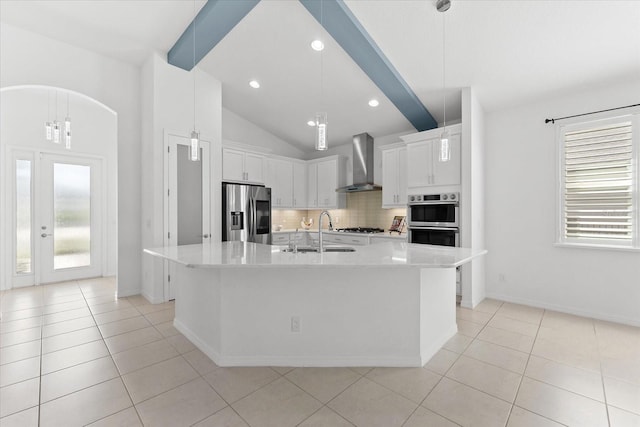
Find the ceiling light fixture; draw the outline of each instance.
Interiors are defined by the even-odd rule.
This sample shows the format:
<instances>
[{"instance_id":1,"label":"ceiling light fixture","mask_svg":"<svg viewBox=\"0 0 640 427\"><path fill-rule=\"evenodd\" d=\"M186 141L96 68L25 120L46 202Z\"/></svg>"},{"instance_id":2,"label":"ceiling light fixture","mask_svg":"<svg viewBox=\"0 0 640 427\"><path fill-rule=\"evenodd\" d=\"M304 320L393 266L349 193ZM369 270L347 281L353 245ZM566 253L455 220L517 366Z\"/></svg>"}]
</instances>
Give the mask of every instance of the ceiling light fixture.
<instances>
[{"instance_id":1,"label":"ceiling light fixture","mask_svg":"<svg viewBox=\"0 0 640 427\"><path fill-rule=\"evenodd\" d=\"M368 103L369 106L371 107L375 107L379 106L379 101L376 99L371 99Z\"/></svg>"},{"instance_id":2,"label":"ceiling light fixture","mask_svg":"<svg viewBox=\"0 0 640 427\"><path fill-rule=\"evenodd\" d=\"M309 120L307 123L307 125L312 127L316 125L316 122L313 120Z\"/></svg>"},{"instance_id":3,"label":"ceiling light fixture","mask_svg":"<svg viewBox=\"0 0 640 427\"><path fill-rule=\"evenodd\" d=\"M316 129L315 148L318 151L324 151L328 149L327 118L327 112L317 112L315 118ZM320 56L320 96L321 104L323 101L323 55L321 51ZM320 4L321 6L320 23L323 27L323 8L324 0L321 0Z\"/></svg>"},{"instance_id":4,"label":"ceiling light fixture","mask_svg":"<svg viewBox=\"0 0 640 427\"><path fill-rule=\"evenodd\" d=\"M193 74L193 129L191 133L189 149L189 161L200 161L200 151L199 134L196 130L196 72L195 68L196 64L196 20L197 16L196 11L196 2L194 0L193 5L193 16L194 14L193 23L193 67L191 71Z\"/></svg>"},{"instance_id":5,"label":"ceiling light fixture","mask_svg":"<svg viewBox=\"0 0 640 427\"><path fill-rule=\"evenodd\" d=\"M251 80L249 83L250 87L256 89L260 88L260 84L259 82L255 80Z\"/></svg>"},{"instance_id":6,"label":"ceiling light fixture","mask_svg":"<svg viewBox=\"0 0 640 427\"><path fill-rule=\"evenodd\" d=\"M324 48L324 43L320 40L314 40L313 42L312 40L311 47L316 51L322 51Z\"/></svg>"},{"instance_id":7,"label":"ceiling light fixture","mask_svg":"<svg viewBox=\"0 0 640 427\"><path fill-rule=\"evenodd\" d=\"M444 13L450 8L451 4L450 0L438 0L436 6L438 11L443 13L442 17L443 27L443 35L442 39L443 45L442 49L443 55L442 65L443 107L443 131L440 138L440 146L438 160L441 162L446 162L450 160L451 154L449 140L449 134L446 128L446 105L445 64L445 28L445 17Z\"/></svg>"}]
</instances>

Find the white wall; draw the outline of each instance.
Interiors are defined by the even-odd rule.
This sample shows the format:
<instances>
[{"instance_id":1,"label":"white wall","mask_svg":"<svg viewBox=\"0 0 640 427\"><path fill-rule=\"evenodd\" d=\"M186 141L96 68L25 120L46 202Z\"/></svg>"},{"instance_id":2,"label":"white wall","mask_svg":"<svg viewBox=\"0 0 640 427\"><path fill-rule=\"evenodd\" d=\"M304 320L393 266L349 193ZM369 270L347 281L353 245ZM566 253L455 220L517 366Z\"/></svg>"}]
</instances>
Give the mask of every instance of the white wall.
<instances>
[{"instance_id":1,"label":"white wall","mask_svg":"<svg viewBox=\"0 0 640 427\"><path fill-rule=\"evenodd\" d=\"M554 247L557 212L556 193L559 187L556 168L557 154L554 125L544 123L545 118L560 117L637 103L640 92L640 79L582 93L562 96L542 102L486 114L486 178L487 198L486 239L489 252L487 256L487 292L490 297L625 323L640 325L640 252L566 248Z\"/></svg>"},{"instance_id":2,"label":"white wall","mask_svg":"<svg viewBox=\"0 0 640 427\"><path fill-rule=\"evenodd\" d=\"M140 77L139 69L131 65L33 33L19 29L3 23L0 29L0 61L2 68L0 75L0 88L18 85L44 85L68 89L88 96L104 104L116 112L118 117L118 292L123 295L134 293L140 286L141 266L140 197Z\"/></svg>"},{"instance_id":3,"label":"white wall","mask_svg":"<svg viewBox=\"0 0 640 427\"><path fill-rule=\"evenodd\" d=\"M87 98L73 93L69 93L69 114L72 120L72 145L70 150L64 149L64 142L56 144L44 139L43 122L55 120L55 90L47 87L30 87L3 90L0 100L0 152L8 155L7 147L56 153L63 155L86 155L103 159L102 168L106 172L107 182L102 182L106 193L106 210L104 234L106 241L106 264L102 266L104 275L116 275L117 265L117 118L114 112ZM58 120L63 121L67 111L67 93L58 90ZM35 218L36 228L40 225L39 218ZM49 111L46 107L51 100ZM4 242L13 240L8 237Z\"/></svg>"},{"instance_id":4,"label":"white wall","mask_svg":"<svg viewBox=\"0 0 640 427\"><path fill-rule=\"evenodd\" d=\"M263 152L289 157L301 159L304 157L304 152L298 148L263 129L226 108L222 108L222 139L224 143L238 143L245 144L261 148Z\"/></svg>"},{"instance_id":5,"label":"white wall","mask_svg":"<svg viewBox=\"0 0 640 427\"><path fill-rule=\"evenodd\" d=\"M482 249L486 249L485 229L485 113L472 88L467 87L462 89L462 107L461 188L461 222L460 226L461 236L461 246ZM462 297L461 306L473 308L485 298L486 292L486 257L480 257L462 267Z\"/></svg>"},{"instance_id":6,"label":"white wall","mask_svg":"<svg viewBox=\"0 0 640 427\"><path fill-rule=\"evenodd\" d=\"M142 115L143 153L142 178L143 186L141 227L143 231L143 247L155 247L164 245L165 227L164 219L166 204L164 184L164 157L166 149L165 132L189 137L194 125L194 71L196 80L195 128L200 132L201 140L211 142L211 187L212 241L219 241L221 233L221 133L222 126L221 89L220 82L208 74L196 68L191 72L169 65L164 57L154 53L145 63L142 69ZM143 259L143 282L141 291L151 302L159 302L166 298L163 293L163 283L165 275L163 262L146 254Z\"/></svg>"}]
</instances>

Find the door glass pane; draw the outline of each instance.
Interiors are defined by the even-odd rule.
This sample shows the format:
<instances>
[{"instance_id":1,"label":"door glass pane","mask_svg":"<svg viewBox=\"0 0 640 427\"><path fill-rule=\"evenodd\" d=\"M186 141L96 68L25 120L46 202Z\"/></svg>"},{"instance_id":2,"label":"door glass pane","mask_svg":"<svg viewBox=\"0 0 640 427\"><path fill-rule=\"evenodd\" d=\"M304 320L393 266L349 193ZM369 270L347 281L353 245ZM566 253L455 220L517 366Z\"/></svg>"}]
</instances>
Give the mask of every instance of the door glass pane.
<instances>
[{"instance_id":1,"label":"door glass pane","mask_svg":"<svg viewBox=\"0 0 640 427\"><path fill-rule=\"evenodd\" d=\"M177 147L177 205L178 245L184 245L202 243L203 232L202 227L203 222L202 205L202 161L193 162L189 160L187 146L179 144ZM199 156L202 160L202 148Z\"/></svg>"},{"instance_id":2,"label":"door glass pane","mask_svg":"<svg viewBox=\"0 0 640 427\"><path fill-rule=\"evenodd\" d=\"M15 273L20 274L24 274L31 273L32 269L31 262L32 259L31 254L31 160L16 160L16 267Z\"/></svg>"},{"instance_id":3,"label":"door glass pane","mask_svg":"<svg viewBox=\"0 0 640 427\"><path fill-rule=\"evenodd\" d=\"M90 244L91 240L90 229L90 189L91 175L90 166L54 163L54 256L54 269L58 269L87 266L91 265L90 252Z\"/></svg>"}]
</instances>

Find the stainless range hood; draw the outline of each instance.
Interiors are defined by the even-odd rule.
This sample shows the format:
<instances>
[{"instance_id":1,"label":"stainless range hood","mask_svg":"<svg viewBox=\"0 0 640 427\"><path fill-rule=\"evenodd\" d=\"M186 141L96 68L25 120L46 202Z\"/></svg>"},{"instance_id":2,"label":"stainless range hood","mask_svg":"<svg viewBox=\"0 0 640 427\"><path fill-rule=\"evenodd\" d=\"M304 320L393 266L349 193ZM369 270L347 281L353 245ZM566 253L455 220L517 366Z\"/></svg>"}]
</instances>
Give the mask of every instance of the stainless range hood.
<instances>
[{"instance_id":1,"label":"stainless range hood","mask_svg":"<svg viewBox=\"0 0 640 427\"><path fill-rule=\"evenodd\" d=\"M374 184L373 180L374 150L373 138L367 133L363 133L353 136L353 184L345 187L338 188L336 191L342 193L349 192L372 191L381 190L381 186Z\"/></svg>"}]
</instances>

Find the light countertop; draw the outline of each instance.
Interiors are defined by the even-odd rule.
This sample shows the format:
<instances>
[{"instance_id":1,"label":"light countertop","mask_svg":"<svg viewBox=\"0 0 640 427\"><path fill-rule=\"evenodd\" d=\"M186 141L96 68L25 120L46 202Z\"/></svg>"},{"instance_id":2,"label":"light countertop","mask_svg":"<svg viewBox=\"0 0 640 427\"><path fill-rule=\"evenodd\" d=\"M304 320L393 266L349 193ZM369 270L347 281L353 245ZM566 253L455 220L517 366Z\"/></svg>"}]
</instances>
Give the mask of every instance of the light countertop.
<instances>
[{"instance_id":1,"label":"light countertop","mask_svg":"<svg viewBox=\"0 0 640 427\"><path fill-rule=\"evenodd\" d=\"M201 268L268 267L276 268L299 267L393 267L452 268L466 263L477 257L487 254L485 250L414 244L398 241L365 246L355 246L355 252L291 253L281 251L287 246L280 246L243 242L214 242L191 245L162 247L145 249L145 253L173 261L189 267Z\"/></svg>"}]
</instances>

